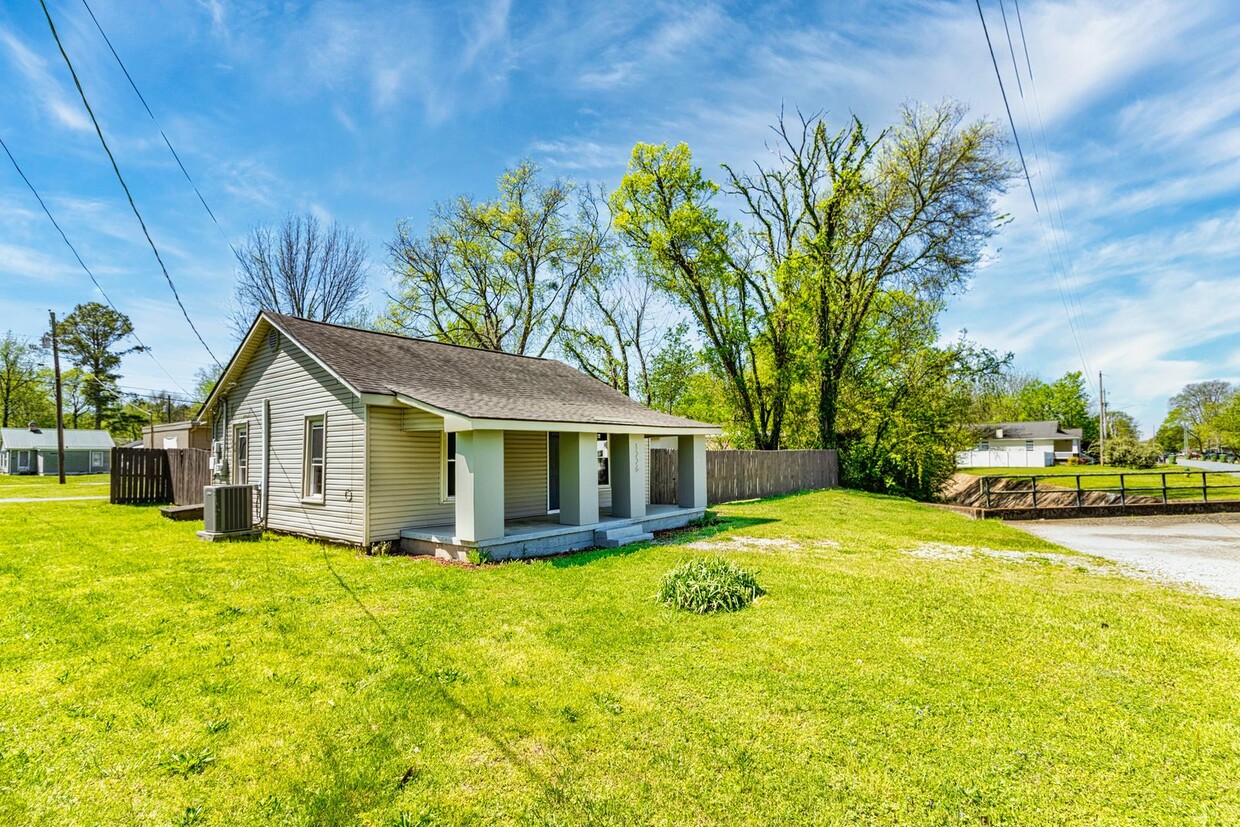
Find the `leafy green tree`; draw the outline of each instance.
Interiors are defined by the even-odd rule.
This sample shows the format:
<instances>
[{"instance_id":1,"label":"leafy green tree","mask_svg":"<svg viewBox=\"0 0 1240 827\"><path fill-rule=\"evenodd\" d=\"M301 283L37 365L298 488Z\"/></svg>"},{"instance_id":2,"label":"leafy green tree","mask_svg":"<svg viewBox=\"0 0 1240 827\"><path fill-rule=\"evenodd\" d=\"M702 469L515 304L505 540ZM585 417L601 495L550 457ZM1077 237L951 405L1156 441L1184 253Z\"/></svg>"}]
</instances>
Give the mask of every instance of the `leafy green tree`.
<instances>
[{"instance_id":1,"label":"leafy green tree","mask_svg":"<svg viewBox=\"0 0 1240 827\"><path fill-rule=\"evenodd\" d=\"M579 191L572 182L556 180L543 184L535 163L527 160L500 176L496 200L475 201L465 196L436 207L424 235L416 235L407 221L398 225L396 239L388 246L395 285L382 326L454 343L520 354L544 356L557 342L582 290L604 274L610 249L598 197L588 188Z\"/></svg>"},{"instance_id":2,"label":"leafy green tree","mask_svg":"<svg viewBox=\"0 0 1240 827\"><path fill-rule=\"evenodd\" d=\"M1118 410L1109 410L1107 414L1107 439L1120 439L1136 442L1141 442L1139 429L1133 417L1126 412Z\"/></svg>"},{"instance_id":3,"label":"leafy green tree","mask_svg":"<svg viewBox=\"0 0 1240 827\"><path fill-rule=\"evenodd\" d=\"M627 172L610 200L615 227L633 248L638 265L662 294L691 314L705 343L707 363L724 379L739 422L743 424L750 446L765 450L779 447L795 341L789 302L774 274L786 256L774 252L768 262L757 262L739 227L722 218L712 202L721 189L693 164L690 148L683 144L671 147L638 143L632 152Z\"/></svg>"},{"instance_id":4,"label":"leafy green tree","mask_svg":"<svg viewBox=\"0 0 1240 827\"><path fill-rule=\"evenodd\" d=\"M14 335L10 332L0 339L0 427L23 426L32 421L50 424L42 418L44 413L53 407L48 398L47 386L41 377L43 350L38 344Z\"/></svg>"},{"instance_id":5,"label":"leafy green tree","mask_svg":"<svg viewBox=\"0 0 1240 827\"><path fill-rule=\"evenodd\" d=\"M65 419L67 426L75 429L79 427L79 420L89 408L90 404L88 397L89 382L85 373L79 368L74 367L62 372L62 400Z\"/></svg>"},{"instance_id":6,"label":"leafy green tree","mask_svg":"<svg viewBox=\"0 0 1240 827\"><path fill-rule=\"evenodd\" d=\"M1169 406L1177 415L1177 424L1186 429L1190 440L1190 446L1203 450L1211 438L1218 436L1214 421L1215 417L1232 396L1235 390L1230 383L1222 380L1209 380L1207 381L1188 384L1178 393L1169 399Z\"/></svg>"},{"instance_id":7,"label":"leafy green tree","mask_svg":"<svg viewBox=\"0 0 1240 827\"><path fill-rule=\"evenodd\" d=\"M222 376L224 368L220 365L212 365L196 369L195 375L194 400L199 404L204 403Z\"/></svg>"},{"instance_id":8,"label":"leafy green tree","mask_svg":"<svg viewBox=\"0 0 1240 827\"><path fill-rule=\"evenodd\" d=\"M930 500L955 469L955 455L976 443L976 436L967 425L973 386L982 376L997 374L1005 359L960 337L948 346L937 346L938 330L935 321L941 307L902 293L884 293L876 303L880 311L859 335L858 348L867 358L855 361L842 383L840 427L841 471L845 485L876 491L898 493Z\"/></svg>"},{"instance_id":9,"label":"leafy green tree","mask_svg":"<svg viewBox=\"0 0 1240 827\"><path fill-rule=\"evenodd\" d=\"M1184 430L1181 424L1181 412L1177 409L1172 409L1159 427L1154 438L1157 445L1163 450L1169 452L1178 452L1184 449Z\"/></svg>"},{"instance_id":10,"label":"leafy green tree","mask_svg":"<svg viewBox=\"0 0 1240 827\"><path fill-rule=\"evenodd\" d=\"M773 277L798 284L791 292L811 310L817 378L820 442L823 447L838 447L841 384L859 358L858 345L888 293L906 294L934 309L940 298L963 287L979 259L984 244L1000 226L993 204L1012 172L997 125L986 121L966 123L966 107L949 101L934 107L906 107L898 124L872 137L858 118L846 129L833 132L822 118L802 119L799 129L778 123L780 163L750 175L732 175L732 182L760 227L761 253L787 250L793 257Z\"/></svg>"},{"instance_id":11,"label":"leafy green tree","mask_svg":"<svg viewBox=\"0 0 1240 827\"><path fill-rule=\"evenodd\" d=\"M61 348L75 366L83 371L86 397L94 413L94 428L103 428L105 416L121 396L118 386L120 362L125 355L146 350L141 346L119 347L121 343L133 333L133 326L128 317L103 304L92 302L76 306L74 311L57 324Z\"/></svg>"}]
</instances>

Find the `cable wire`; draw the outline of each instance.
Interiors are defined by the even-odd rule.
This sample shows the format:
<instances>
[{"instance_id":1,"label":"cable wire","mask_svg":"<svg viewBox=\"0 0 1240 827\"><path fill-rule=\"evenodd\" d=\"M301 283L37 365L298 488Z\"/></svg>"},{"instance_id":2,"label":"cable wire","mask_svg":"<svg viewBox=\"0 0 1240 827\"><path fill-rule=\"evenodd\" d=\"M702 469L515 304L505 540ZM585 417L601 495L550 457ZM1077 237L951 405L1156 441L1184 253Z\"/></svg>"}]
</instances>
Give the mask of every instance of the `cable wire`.
<instances>
[{"instance_id":1,"label":"cable wire","mask_svg":"<svg viewBox=\"0 0 1240 827\"><path fill-rule=\"evenodd\" d=\"M0 144L15 169L32 193L64 242L69 248L77 261L113 312L123 315L108 295L69 239L53 215L42 197L20 166L5 142L0 137ZM158 360L151 349L142 342L135 332L131 332L131 336L167 377L186 395L190 394Z\"/></svg>"},{"instance_id":2,"label":"cable wire","mask_svg":"<svg viewBox=\"0 0 1240 827\"><path fill-rule=\"evenodd\" d=\"M127 80L155 126L176 163L225 242L238 260L242 257L224 232L223 227L210 207L179 156L121 58L94 13L87 0L81 0L84 6Z\"/></svg>"},{"instance_id":3,"label":"cable wire","mask_svg":"<svg viewBox=\"0 0 1240 827\"><path fill-rule=\"evenodd\" d=\"M201 344L217 365L221 364L192 321L184 304L142 217L131 193L120 171L114 156L104 137L99 123L90 105L75 69L59 37L45 0L39 0L52 34L73 78L74 83L119 182L127 197L130 206L140 225L146 239L154 254L166 281L185 319Z\"/></svg>"},{"instance_id":4,"label":"cable wire","mask_svg":"<svg viewBox=\"0 0 1240 827\"><path fill-rule=\"evenodd\" d=\"M976 0L977 8L983 27L987 44L998 81L1002 96L1021 164L1035 210L1039 211L1037 200L1027 166L1017 130L1014 121L999 68L982 9L980 0Z\"/></svg>"}]
</instances>

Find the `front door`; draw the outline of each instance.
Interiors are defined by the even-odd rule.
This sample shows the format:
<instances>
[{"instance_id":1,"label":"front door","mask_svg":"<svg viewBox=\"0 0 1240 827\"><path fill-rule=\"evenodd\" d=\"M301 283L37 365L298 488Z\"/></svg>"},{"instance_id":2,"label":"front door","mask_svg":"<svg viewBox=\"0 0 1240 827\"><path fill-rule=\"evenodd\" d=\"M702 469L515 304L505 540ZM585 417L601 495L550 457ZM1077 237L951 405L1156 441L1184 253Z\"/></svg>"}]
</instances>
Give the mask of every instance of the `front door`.
<instances>
[{"instance_id":1,"label":"front door","mask_svg":"<svg viewBox=\"0 0 1240 827\"><path fill-rule=\"evenodd\" d=\"M31 452L27 450L21 450L16 452L17 455L16 460L17 469L18 473L26 473L30 471L31 459Z\"/></svg>"},{"instance_id":2,"label":"front door","mask_svg":"<svg viewBox=\"0 0 1240 827\"><path fill-rule=\"evenodd\" d=\"M559 433L548 433L547 445L548 449L548 512L558 511L560 507L559 464Z\"/></svg>"}]
</instances>

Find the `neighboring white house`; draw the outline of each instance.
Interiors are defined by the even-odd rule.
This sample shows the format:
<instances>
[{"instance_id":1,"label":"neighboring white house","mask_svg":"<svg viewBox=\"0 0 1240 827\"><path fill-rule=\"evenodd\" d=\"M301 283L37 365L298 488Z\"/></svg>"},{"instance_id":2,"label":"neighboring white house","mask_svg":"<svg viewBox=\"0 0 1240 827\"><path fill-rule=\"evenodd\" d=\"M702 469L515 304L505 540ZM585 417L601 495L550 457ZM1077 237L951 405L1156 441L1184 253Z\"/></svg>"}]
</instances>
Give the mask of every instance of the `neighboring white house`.
<instances>
[{"instance_id":1,"label":"neighboring white house","mask_svg":"<svg viewBox=\"0 0 1240 827\"><path fill-rule=\"evenodd\" d=\"M264 311L259 314L198 416L211 422L214 476L222 481L255 485L256 515L270 529L361 545L397 540L405 550L461 557L469 548L484 547L493 558L547 554L644 536L649 531L686 524L705 510L705 436L720 433L716 426L656 412L561 362L482 350L309 321ZM674 436L679 454L677 506L649 504L649 438Z\"/></svg>"},{"instance_id":2,"label":"neighboring white house","mask_svg":"<svg viewBox=\"0 0 1240 827\"><path fill-rule=\"evenodd\" d=\"M58 449L56 428L39 428L33 423L26 428L0 428L0 475L58 475ZM116 445L109 433L103 430L64 429L65 475L77 475L110 472L111 448Z\"/></svg>"},{"instance_id":3,"label":"neighboring white house","mask_svg":"<svg viewBox=\"0 0 1240 827\"><path fill-rule=\"evenodd\" d=\"M1060 429L1058 421L989 423L976 426L985 437L972 451L960 452L957 456L957 466L962 467L1045 467L1080 456L1082 430L1078 428Z\"/></svg>"}]
</instances>

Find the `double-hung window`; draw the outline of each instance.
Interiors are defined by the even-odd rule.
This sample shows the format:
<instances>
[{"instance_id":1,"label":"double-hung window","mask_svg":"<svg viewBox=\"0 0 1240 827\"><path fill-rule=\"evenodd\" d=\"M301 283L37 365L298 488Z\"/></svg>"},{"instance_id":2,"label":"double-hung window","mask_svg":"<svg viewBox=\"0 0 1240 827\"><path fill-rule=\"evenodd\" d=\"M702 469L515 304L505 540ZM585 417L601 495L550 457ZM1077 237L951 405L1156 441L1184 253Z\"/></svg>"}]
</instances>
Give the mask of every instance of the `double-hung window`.
<instances>
[{"instance_id":1,"label":"double-hung window","mask_svg":"<svg viewBox=\"0 0 1240 827\"><path fill-rule=\"evenodd\" d=\"M248 423L239 423L235 425L234 438L234 466L233 483L241 485L248 484L248 458L249 452L248 429Z\"/></svg>"},{"instance_id":2,"label":"double-hung window","mask_svg":"<svg viewBox=\"0 0 1240 827\"><path fill-rule=\"evenodd\" d=\"M90 465L92 469L101 469L104 465L104 451L91 451L90 456Z\"/></svg>"},{"instance_id":3,"label":"double-hung window","mask_svg":"<svg viewBox=\"0 0 1240 827\"><path fill-rule=\"evenodd\" d=\"M1032 452L1034 449L1034 442L1031 440L1025 440L1025 450L1028 452Z\"/></svg>"},{"instance_id":4,"label":"double-hung window","mask_svg":"<svg viewBox=\"0 0 1240 827\"><path fill-rule=\"evenodd\" d=\"M303 498L322 501L324 497L325 485L325 417L321 415L306 417L305 424L305 462L303 492Z\"/></svg>"}]
</instances>

